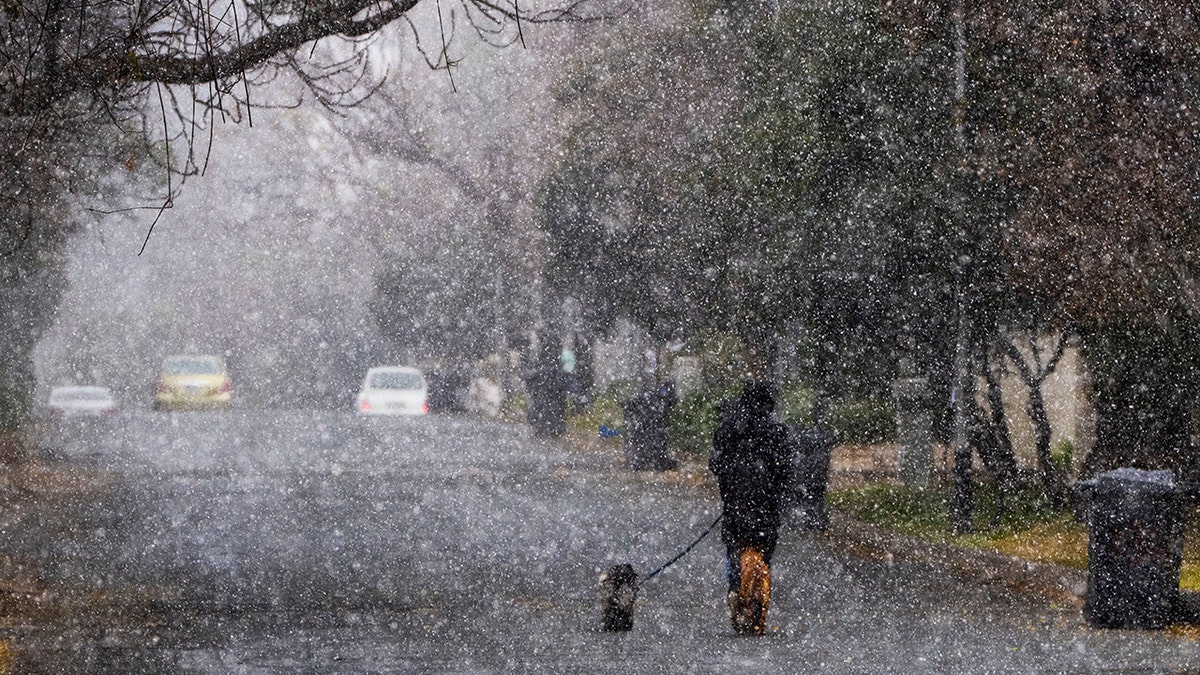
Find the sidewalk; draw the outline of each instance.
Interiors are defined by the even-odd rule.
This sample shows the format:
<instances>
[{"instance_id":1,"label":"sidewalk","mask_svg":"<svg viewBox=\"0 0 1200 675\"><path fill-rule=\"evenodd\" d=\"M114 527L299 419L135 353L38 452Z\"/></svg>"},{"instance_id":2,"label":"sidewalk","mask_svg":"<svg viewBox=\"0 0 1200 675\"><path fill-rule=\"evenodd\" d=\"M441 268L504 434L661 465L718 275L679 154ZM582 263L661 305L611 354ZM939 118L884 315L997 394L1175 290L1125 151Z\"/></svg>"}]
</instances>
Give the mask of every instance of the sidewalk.
<instances>
[{"instance_id":1,"label":"sidewalk","mask_svg":"<svg viewBox=\"0 0 1200 675\"><path fill-rule=\"evenodd\" d=\"M1087 572L1081 569L1033 561L988 550L962 547L917 538L861 521L834 510L826 535L833 544L854 552L888 560L920 561L942 566L955 576L980 583L996 583L1015 591L1040 594L1059 602L1082 608L1086 592ZM895 445L837 446L832 453L829 482L830 489L840 489L876 482L898 481L898 459ZM935 448L934 467L942 468L946 461L944 448Z\"/></svg>"},{"instance_id":2,"label":"sidewalk","mask_svg":"<svg viewBox=\"0 0 1200 675\"><path fill-rule=\"evenodd\" d=\"M1060 604L1075 607L1082 611L1087 591L1088 570L1030 560L986 549L959 546L922 539L859 520L832 508L829 527L822 535L830 545L850 553L890 561L922 562L939 566L957 578L980 584L996 584L1015 592L1038 595ZM899 465L895 445L851 446L836 446L832 453L829 480L829 489L841 489L879 482L899 481ZM688 483L702 489L715 489L706 466L699 462L684 462L670 479ZM1200 625L1200 592L1180 590L1177 623ZM934 447L934 472L949 472L948 458L944 447ZM610 450L620 453L620 444L611 444Z\"/></svg>"},{"instance_id":3,"label":"sidewalk","mask_svg":"<svg viewBox=\"0 0 1200 675\"><path fill-rule=\"evenodd\" d=\"M906 535L856 519L842 512L831 510L830 525L823 535L831 545L856 554L892 561L926 562L944 567L948 572L961 578L981 583L999 584L1015 591L1043 595L1057 602L1082 607L1086 590L1087 570L1033 561L988 550L954 546ZM876 445L872 446L836 446L832 453L829 480L829 489L842 489L877 482L898 481L898 460L895 446ZM684 461L672 478L662 478L690 484L702 489L715 489L707 467L700 462ZM620 444L589 441L591 447L607 445L607 451L615 453L614 460L620 461ZM935 468L944 464L944 453L935 448Z\"/></svg>"},{"instance_id":4,"label":"sidewalk","mask_svg":"<svg viewBox=\"0 0 1200 675\"><path fill-rule=\"evenodd\" d=\"M956 546L914 537L858 520L833 509L826 535L831 543L852 552L884 559L924 562L941 566L956 577L983 584L998 584L1017 592L1038 594L1057 602L1082 608L1086 599L1088 571L1084 569L1033 561L991 550ZM873 446L837 446L832 453L829 481L830 489L852 487L874 482L898 481L899 464L895 445ZM1180 589L1175 621L1180 624L1200 625L1200 592ZM935 472L949 473L949 465L945 447L934 447Z\"/></svg>"}]
</instances>

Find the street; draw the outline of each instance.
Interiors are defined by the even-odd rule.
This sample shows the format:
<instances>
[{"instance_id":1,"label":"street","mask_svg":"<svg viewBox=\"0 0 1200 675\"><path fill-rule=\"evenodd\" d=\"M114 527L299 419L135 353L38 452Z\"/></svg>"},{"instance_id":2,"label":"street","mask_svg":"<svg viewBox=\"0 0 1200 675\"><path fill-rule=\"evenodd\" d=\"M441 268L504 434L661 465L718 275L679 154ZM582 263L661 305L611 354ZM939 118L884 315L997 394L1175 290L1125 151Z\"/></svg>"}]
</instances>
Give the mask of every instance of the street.
<instances>
[{"instance_id":1,"label":"street","mask_svg":"<svg viewBox=\"0 0 1200 675\"><path fill-rule=\"evenodd\" d=\"M618 451L587 451L532 438L526 427L462 416L361 419L348 412L236 409L230 412L160 413L137 411L69 425L46 435L45 469L35 479L4 481L0 570L7 585L0 657L13 673L742 672L1001 672L1182 671L1200 665L1200 642L1167 632L1099 631L1086 627L1077 610L993 586L959 582L934 566L850 557L817 534L786 531L776 554L773 599L766 638L737 638L731 632L724 607L723 559L718 537L712 536L641 590L631 633L601 633L597 575L612 562L630 562L643 576L671 557L713 521L720 507L711 490L681 476L624 471Z\"/></svg>"}]
</instances>

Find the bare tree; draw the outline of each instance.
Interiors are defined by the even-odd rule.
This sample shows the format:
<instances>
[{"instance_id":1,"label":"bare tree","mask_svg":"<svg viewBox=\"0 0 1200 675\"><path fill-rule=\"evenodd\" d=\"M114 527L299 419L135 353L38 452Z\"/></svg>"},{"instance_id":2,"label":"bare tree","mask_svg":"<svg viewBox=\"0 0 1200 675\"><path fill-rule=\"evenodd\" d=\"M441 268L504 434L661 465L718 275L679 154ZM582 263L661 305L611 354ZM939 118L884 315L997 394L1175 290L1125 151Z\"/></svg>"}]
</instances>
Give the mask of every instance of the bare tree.
<instances>
[{"instance_id":1,"label":"bare tree","mask_svg":"<svg viewBox=\"0 0 1200 675\"><path fill-rule=\"evenodd\" d=\"M205 145L196 141L211 130L212 117L250 119L255 88L286 73L293 74L320 103L332 107L350 106L370 94L383 79L374 75L372 41L382 29L394 23L410 29L431 67L450 70L457 62L447 49L455 32L466 27L488 42L505 45L522 39L523 25L598 17L597 0L567 0L550 8L530 8L515 0L461 0L433 3L436 15L430 28L418 24L412 13L423 0L194 0L11 0L0 15L0 115L8 135L27 141L19 150L36 154L42 141L77 140L98 125L110 125L120 137L141 136L146 153L168 168L168 176L202 171ZM437 40L422 40L432 31Z\"/></svg>"},{"instance_id":2,"label":"bare tree","mask_svg":"<svg viewBox=\"0 0 1200 675\"><path fill-rule=\"evenodd\" d=\"M473 360L489 352L507 353L509 337L529 327L533 288L537 286L537 255L532 233L522 226L517 212L527 189L514 165L521 163L513 155L519 142L503 132L487 133L485 158L470 163L433 141L427 120L417 114L411 97L393 87L376 92L371 103L340 128L349 140L368 154L433 171L477 213L476 217L454 228L462 238L454 251L439 251L444 246L424 236L415 254L385 256L385 272L377 276L375 313L388 338L412 345L420 343L432 348L421 357L444 357L456 362ZM418 300L425 308L408 306L412 301L395 296L412 295L403 286L433 281L430 291ZM402 325L404 321L416 322L416 314L428 314L419 325ZM414 313L412 317L394 315L405 312ZM420 335L405 335L415 329ZM458 316L437 316L449 312Z\"/></svg>"},{"instance_id":3,"label":"bare tree","mask_svg":"<svg viewBox=\"0 0 1200 675\"><path fill-rule=\"evenodd\" d=\"M387 27L408 31L430 66L451 72L457 61L450 48L457 33L472 33L495 46L521 42L526 25L600 18L603 0L34 0L6 0L0 4L0 275L7 291L0 295L0 314L9 318L0 352L0 431L18 425L28 407L31 377L27 354L55 303L54 289L61 286L60 254L80 208L64 208L69 194L98 195L116 168L151 180L149 191L135 182L115 189L119 198L133 197L135 206L162 211L170 207L184 177L204 171L215 120L252 121L252 109L262 104L260 87L285 76L299 82L297 100L309 97L334 110L355 106L386 80L386 68L374 61L384 50L373 47Z\"/></svg>"}]
</instances>

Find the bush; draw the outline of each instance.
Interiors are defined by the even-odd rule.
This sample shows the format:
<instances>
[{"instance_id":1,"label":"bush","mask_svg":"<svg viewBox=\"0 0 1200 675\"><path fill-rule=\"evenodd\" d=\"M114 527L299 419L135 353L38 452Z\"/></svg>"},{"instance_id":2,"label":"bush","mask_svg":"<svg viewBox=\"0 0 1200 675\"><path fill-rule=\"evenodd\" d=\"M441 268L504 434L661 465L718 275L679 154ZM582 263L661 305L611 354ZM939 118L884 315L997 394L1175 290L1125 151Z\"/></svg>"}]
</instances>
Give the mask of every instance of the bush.
<instances>
[{"instance_id":1,"label":"bush","mask_svg":"<svg viewBox=\"0 0 1200 675\"><path fill-rule=\"evenodd\" d=\"M514 393L504 398L500 405L499 419L514 422L523 422L526 418L528 410L528 401L524 393Z\"/></svg>"},{"instance_id":2,"label":"bush","mask_svg":"<svg viewBox=\"0 0 1200 675\"><path fill-rule=\"evenodd\" d=\"M572 407L568 419L568 424L571 428L591 434L598 434L601 424L615 429L624 427L623 415L620 402L630 397L636 390L636 385L625 381L614 382L602 393L598 395L584 408L578 410Z\"/></svg>"},{"instance_id":3,"label":"bush","mask_svg":"<svg viewBox=\"0 0 1200 675\"><path fill-rule=\"evenodd\" d=\"M739 388L718 391L702 390L690 393L681 400L671 415L671 445L674 450L697 455L706 455L711 448L712 435L718 423L717 406L721 401L738 396ZM890 403L873 400L853 400L835 403L830 406L828 423L841 442L864 444L888 442L894 438L895 427L894 412ZM814 423L812 412L814 396L813 390L802 385L784 388L777 410L779 418L786 423L803 427L811 427Z\"/></svg>"},{"instance_id":4,"label":"bush","mask_svg":"<svg viewBox=\"0 0 1200 675\"><path fill-rule=\"evenodd\" d=\"M719 420L716 406L723 400L732 397L733 393L728 391L714 392L706 390L686 394L671 413L671 447L676 451L697 456L707 456L711 449L712 437Z\"/></svg>"},{"instance_id":5,"label":"bush","mask_svg":"<svg viewBox=\"0 0 1200 675\"><path fill-rule=\"evenodd\" d=\"M811 427L814 423L813 415L814 391L810 388L802 386L791 386L783 389L777 411L781 420L789 424L804 427Z\"/></svg>"},{"instance_id":6,"label":"bush","mask_svg":"<svg viewBox=\"0 0 1200 675\"><path fill-rule=\"evenodd\" d=\"M1071 476L1074 471L1074 464L1075 448L1072 442L1067 439L1062 439L1051 448L1051 463L1060 471L1062 476Z\"/></svg>"},{"instance_id":7,"label":"bush","mask_svg":"<svg viewBox=\"0 0 1200 675\"><path fill-rule=\"evenodd\" d=\"M702 390L685 395L673 409L670 416L670 445L672 451L705 458L711 448L712 436L718 421L716 406L720 401L736 394L727 392L715 393ZM636 383L619 381L595 398L588 407L570 416L567 422L571 428L590 434L597 434L601 425L624 430L625 424L621 403L635 395L638 391Z\"/></svg>"}]
</instances>

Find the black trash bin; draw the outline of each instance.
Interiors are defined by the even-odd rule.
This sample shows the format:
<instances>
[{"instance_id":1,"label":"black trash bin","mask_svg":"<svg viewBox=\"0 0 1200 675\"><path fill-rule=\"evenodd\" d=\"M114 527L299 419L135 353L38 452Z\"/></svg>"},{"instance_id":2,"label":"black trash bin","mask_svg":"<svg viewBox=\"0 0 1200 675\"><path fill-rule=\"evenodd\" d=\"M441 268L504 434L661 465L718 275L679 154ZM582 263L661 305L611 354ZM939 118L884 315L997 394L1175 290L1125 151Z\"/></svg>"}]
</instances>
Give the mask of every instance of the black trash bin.
<instances>
[{"instance_id":1,"label":"black trash bin","mask_svg":"<svg viewBox=\"0 0 1200 675\"><path fill-rule=\"evenodd\" d=\"M528 421L537 437L559 437L566 433L566 402L567 391L565 375L553 367L542 367L526 375L526 386L529 398Z\"/></svg>"},{"instance_id":2,"label":"black trash bin","mask_svg":"<svg viewBox=\"0 0 1200 675\"><path fill-rule=\"evenodd\" d=\"M654 392L643 392L622 402L624 421L624 450L628 468L637 471L665 471L677 468L677 462L671 459L668 454L669 432L669 415L674 403L672 396L665 393L661 389Z\"/></svg>"},{"instance_id":3,"label":"black trash bin","mask_svg":"<svg viewBox=\"0 0 1200 675\"><path fill-rule=\"evenodd\" d=\"M790 431L793 443L792 468L792 484L788 494L788 508L792 521L801 528L824 531L829 525L829 511L825 500L832 452L837 436L822 427L807 429L792 427Z\"/></svg>"},{"instance_id":4,"label":"black trash bin","mask_svg":"<svg viewBox=\"0 0 1200 675\"><path fill-rule=\"evenodd\" d=\"M1091 480L1080 483L1080 494L1085 499L1089 535L1087 592L1083 611L1085 619L1096 628L1161 628L1172 622L1178 597L1183 538L1184 504L1171 472L1123 468L1104 473Z\"/></svg>"}]
</instances>

